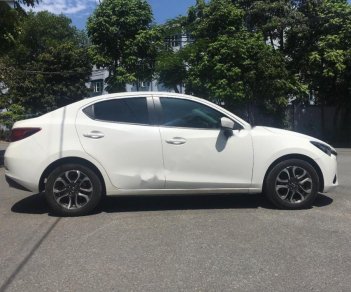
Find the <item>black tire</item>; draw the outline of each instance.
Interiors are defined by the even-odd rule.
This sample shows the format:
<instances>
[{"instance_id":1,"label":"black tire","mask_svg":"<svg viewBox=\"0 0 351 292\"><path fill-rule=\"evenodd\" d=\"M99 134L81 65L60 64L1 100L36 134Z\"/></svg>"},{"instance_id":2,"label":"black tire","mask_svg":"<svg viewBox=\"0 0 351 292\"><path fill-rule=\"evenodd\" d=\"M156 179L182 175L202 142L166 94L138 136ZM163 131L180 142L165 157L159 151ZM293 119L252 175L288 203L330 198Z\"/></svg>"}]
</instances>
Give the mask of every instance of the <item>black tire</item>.
<instances>
[{"instance_id":1,"label":"black tire","mask_svg":"<svg viewBox=\"0 0 351 292\"><path fill-rule=\"evenodd\" d=\"M60 216L79 216L87 214L93 210L100 202L102 195L102 186L99 178L94 171L84 165L76 164L66 164L61 166L60 166L53 170L48 177L45 187L45 197L48 204L54 213Z\"/></svg>"},{"instance_id":2,"label":"black tire","mask_svg":"<svg viewBox=\"0 0 351 292\"><path fill-rule=\"evenodd\" d=\"M319 184L319 178L317 172L311 164L301 159L287 159L275 165L268 174L264 183L264 192L267 198L276 206L281 209L303 209L310 208L314 202L318 194Z\"/></svg>"}]
</instances>

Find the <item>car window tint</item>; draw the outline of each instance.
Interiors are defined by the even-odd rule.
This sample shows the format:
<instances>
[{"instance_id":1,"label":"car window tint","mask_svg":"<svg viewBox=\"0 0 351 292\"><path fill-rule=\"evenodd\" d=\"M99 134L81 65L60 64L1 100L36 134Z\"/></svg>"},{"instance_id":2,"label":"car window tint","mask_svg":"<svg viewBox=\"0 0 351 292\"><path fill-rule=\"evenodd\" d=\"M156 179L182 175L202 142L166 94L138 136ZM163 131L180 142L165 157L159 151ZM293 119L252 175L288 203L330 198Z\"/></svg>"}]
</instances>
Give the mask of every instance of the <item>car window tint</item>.
<instances>
[{"instance_id":1,"label":"car window tint","mask_svg":"<svg viewBox=\"0 0 351 292\"><path fill-rule=\"evenodd\" d=\"M92 113L94 117L94 119L114 122L118 122L138 124L149 124L150 122L146 98L142 97L140 98L133 98L117 99L99 102L93 105ZM87 108L83 111L89 116L91 116L90 112L92 111Z\"/></svg>"},{"instance_id":2,"label":"car window tint","mask_svg":"<svg viewBox=\"0 0 351 292\"><path fill-rule=\"evenodd\" d=\"M161 97L160 100L162 107L163 112L161 124L164 126L180 127L214 129L218 129L222 126L220 120L225 115L205 105L193 101L182 99L171 98Z\"/></svg>"}]
</instances>

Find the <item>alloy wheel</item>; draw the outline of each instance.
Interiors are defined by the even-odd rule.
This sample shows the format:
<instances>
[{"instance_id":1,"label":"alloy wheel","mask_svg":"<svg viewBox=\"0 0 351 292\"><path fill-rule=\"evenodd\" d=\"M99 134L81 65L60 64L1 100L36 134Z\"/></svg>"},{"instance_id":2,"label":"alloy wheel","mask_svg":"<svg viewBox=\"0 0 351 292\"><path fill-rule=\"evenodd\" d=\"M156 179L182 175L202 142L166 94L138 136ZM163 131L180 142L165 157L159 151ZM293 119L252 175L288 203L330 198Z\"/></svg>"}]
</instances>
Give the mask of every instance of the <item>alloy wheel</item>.
<instances>
[{"instance_id":1,"label":"alloy wheel","mask_svg":"<svg viewBox=\"0 0 351 292\"><path fill-rule=\"evenodd\" d=\"M304 201L311 194L313 185L311 174L307 170L302 167L298 166L289 166L281 170L276 179L275 186L276 192L281 199L290 203L300 203Z\"/></svg>"},{"instance_id":2,"label":"alloy wheel","mask_svg":"<svg viewBox=\"0 0 351 292\"><path fill-rule=\"evenodd\" d=\"M79 170L68 170L58 176L54 182L53 187L53 192L55 201L62 207L66 209L78 209L86 205L91 199L93 192L93 185L91 180L86 174Z\"/></svg>"}]
</instances>

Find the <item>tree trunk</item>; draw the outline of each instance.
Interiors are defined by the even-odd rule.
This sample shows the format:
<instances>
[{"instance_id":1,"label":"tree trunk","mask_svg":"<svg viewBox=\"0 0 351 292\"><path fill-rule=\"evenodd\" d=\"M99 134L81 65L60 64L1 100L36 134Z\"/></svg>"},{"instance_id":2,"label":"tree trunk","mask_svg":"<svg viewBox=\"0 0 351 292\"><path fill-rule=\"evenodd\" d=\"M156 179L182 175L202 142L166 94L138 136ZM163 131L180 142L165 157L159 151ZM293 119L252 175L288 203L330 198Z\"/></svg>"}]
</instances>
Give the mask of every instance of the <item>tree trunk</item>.
<instances>
[{"instance_id":1,"label":"tree trunk","mask_svg":"<svg viewBox=\"0 0 351 292\"><path fill-rule=\"evenodd\" d=\"M175 92L175 93L179 93L179 91L177 85L174 85L173 88Z\"/></svg>"},{"instance_id":2,"label":"tree trunk","mask_svg":"<svg viewBox=\"0 0 351 292\"><path fill-rule=\"evenodd\" d=\"M270 32L270 36L269 36L272 48L275 49L275 47L273 37L271 33Z\"/></svg>"},{"instance_id":3,"label":"tree trunk","mask_svg":"<svg viewBox=\"0 0 351 292\"><path fill-rule=\"evenodd\" d=\"M249 101L247 104L247 114L249 123L253 126L254 126L255 122L252 106L252 102Z\"/></svg>"},{"instance_id":4,"label":"tree trunk","mask_svg":"<svg viewBox=\"0 0 351 292\"><path fill-rule=\"evenodd\" d=\"M283 52L284 48L284 30L281 30L280 33L280 41L279 39L280 43L280 51Z\"/></svg>"},{"instance_id":5,"label":"tree trunk","mask_svg":"<svg viewBox=\"0 0 351 292\"><path fill-rule=\"evenodd\" d=\"M323 139L327 138L325 136L325 110L323 102L321 105L321 138Z\"/></svg>"},{"instance_id":6,"label":"tree trunk","mask_svg":"<svg viewBox=\"0 0 351 292\"><path fill-rule=\"evenodd\" d=\"M351 140L350 137L351 133L350 122L350 108L346 106L343 109L343 113L341 116L341 129L339 138L341 139L343 143L347 143L347 147L350 147Z\"/></svg>"},{"instance_id":7,"label":"tree trunk","mask_svg":"<svg viewBox=\"0 0 351 292\"><path fill-rule=\"evenodd\" d=\"M295 127L296 122L296 118L295 120L296 115L295 110L296 112L295 103L293 100L292 105L292 130L295 131L296 131L296 125Z\"/></svg>"},{"instance_id":8,"label":"tree trunk","mask_svg":"<svg viewBox=\"0 0 351 292\"><path fill-rule=\"evenodd\" d=\"M338 104L335 109L335 110L333 118L333 123L334 135L333 140L338 141L340 137L340 129L338 121L339 121L340 113L341 109L341 105L339 104Z\"/></svg>"}]
</instances>

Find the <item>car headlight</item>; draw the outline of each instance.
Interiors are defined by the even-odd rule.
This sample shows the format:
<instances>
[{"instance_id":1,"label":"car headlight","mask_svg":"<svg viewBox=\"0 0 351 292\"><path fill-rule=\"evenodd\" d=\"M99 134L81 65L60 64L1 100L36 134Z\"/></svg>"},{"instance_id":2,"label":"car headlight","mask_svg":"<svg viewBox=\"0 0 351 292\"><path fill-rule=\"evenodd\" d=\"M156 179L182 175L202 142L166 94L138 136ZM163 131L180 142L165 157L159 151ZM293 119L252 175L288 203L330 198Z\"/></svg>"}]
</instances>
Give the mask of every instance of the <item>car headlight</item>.
<instances>
[{"instance_id":1,"label":"car headlight","mask_svg":"<svg viewBox=\"0 0 351 292\"><path fill-rule=\"evenodd\" d=\"M314 141L310 141L311 145L312 144L328 155L331 156L331 154L335 155L335 156L337 155L336 151L327 145L319 142Z\"/></svg>"}]
</instances>

